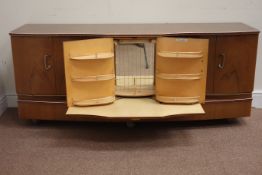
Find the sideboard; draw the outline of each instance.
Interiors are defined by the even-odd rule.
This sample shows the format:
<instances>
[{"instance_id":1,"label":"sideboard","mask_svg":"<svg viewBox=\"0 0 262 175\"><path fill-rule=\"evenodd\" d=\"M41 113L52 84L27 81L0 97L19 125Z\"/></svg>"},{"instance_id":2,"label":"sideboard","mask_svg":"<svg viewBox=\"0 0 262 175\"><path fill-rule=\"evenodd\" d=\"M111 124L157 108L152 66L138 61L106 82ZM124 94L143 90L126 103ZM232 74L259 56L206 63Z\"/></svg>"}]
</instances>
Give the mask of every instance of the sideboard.
<instances>
[{"instance_id":1,"label":"sideboard","mask_svg":"<svg viewBox=\"0 0 262 175\"><path fill-rule=\"evenodd\" d=\"M152 118L143 120L171 121L178 120L204 120L230 118L234 118L250 116L253 90L259 32L258 30L242 23L177 23L175 24L27 24L20 27L10 33L12 46L13 59L15 75L16 91L18 98L18 105L19 117L23 119L44 120L79 120L102 121L125 121L129 118L116 118L112 119L93 116L74 116L66 115L67 108L65 75L63 49L63 42L67 41L98 38L105 38L110 37L116 39L150 39L154 40L158 37L164 37L199 38L209 40L206 91L205 103L202 105L206 114L183 115L163 118Z\"/></svg>"}]
</instances>

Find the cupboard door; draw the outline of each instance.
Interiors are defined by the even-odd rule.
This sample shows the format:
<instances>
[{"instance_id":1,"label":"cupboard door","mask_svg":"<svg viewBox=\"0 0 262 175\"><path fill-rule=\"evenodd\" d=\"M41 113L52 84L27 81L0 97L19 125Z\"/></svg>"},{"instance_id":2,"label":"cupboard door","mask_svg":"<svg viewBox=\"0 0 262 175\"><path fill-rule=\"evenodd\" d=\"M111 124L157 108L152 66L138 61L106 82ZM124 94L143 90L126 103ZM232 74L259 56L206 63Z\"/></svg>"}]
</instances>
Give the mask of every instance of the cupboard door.
<instances>
[{"instance_id":1,"label":"cupboard door","mask_svg":"<svg viewBox=\"0 0 262 175\"><path fill-rule=\"evenodd\" d=\"M175 38L162 37L157 39L156 60L156 99L161 102L166 103L204 103L205 99L206 83L207 68L208 46L209 40L207 39Z\"/></svg>"},{"instance_id":2,"label":"cupboard door","mask_svg":"<svg viewBox=\"0 0 262 175\"><path fill-rule=\"evenodd\" d=\"M65 72L66 78L67 100L67 104L69 107L74 106L86 106L104 104L112 103L115 99L115 78L114 47L113 38L102 38L98 39L94 39L75 41L64 42L64 54Z\"/></svg>"},{"instance_id":3,"label":"cupboard door","mask_svg":"<svg viewBox=\"0 0 262 175\"><path fill-rule=\"evenodd\" d=\"M15 72L16 88L18 95L52 95L56 94L55 76L54 69L54 65L52 51L52 42L50 37L35 37L14 36L12 39L13 59Z\"/></svg>"},{"instance_id":4,"label":"cupboard door","mask_svg":"<svg viewBox=\"0 0 262 175\"><path fill-rule=\"evenodd\" d=\"M216 93L227 94L250 93L253 89L255 68L257 47L258 37L257 35L244 35L242 36L221 36L217 37L216 54L216 66L214 74L214 92Z\"/></svg>"},{"instance_id":5,"label":"cupboard door","mask_svg":"<svg viewBox=\"0 0 262 175\"><path fill-rule=\"evenodd\" d=\"M53 41L54 55L54 59L56 67L55 68L56 86L57 90L57 94L65 96L66 94L66 89L65 76L64 63L63 46L63 42L68 41L79 40L84 39L84 37L72 36L64 36L60 37L56 36L58 37L53 37Z\"/></svg>"}]
</instances>

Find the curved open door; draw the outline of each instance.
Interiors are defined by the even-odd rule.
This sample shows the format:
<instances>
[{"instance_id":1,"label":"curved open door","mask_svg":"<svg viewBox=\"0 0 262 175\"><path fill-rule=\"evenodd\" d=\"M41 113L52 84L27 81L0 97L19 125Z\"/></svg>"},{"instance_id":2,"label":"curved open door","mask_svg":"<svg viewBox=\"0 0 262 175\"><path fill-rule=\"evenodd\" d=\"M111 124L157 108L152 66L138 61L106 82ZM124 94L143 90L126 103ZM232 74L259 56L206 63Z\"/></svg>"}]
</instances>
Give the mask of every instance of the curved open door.
<instances>
[{"instance_id":1,"label":"curved open door","mask_svg":"<svg viewBox=\"0 0 262 175\"><path fill-rule=\"evenodd\" d=\"M67 98L67 102L68 106L88 106L106 104L112 103L115 99L115 78L114 49L113 38L102 38L100 39L92 39L76 41L70 41L64 43L64 50L65 72L66 78Z\"/></svg>"},{"instance_id":2,"label":"curved open door","mask_svg":"<svg viewBox=\"0 0 262 175\"><path fill-rule=\"evenodd\" d=\"M188 104L199 103L204 103L205 99L206 86L206 82L208 54L208 39L175 38L171 37L162 37L157 39L156 58L156 69L155 73L156 85L156 98L159 102L168 103Z\"/></svg>"}]
</instances>

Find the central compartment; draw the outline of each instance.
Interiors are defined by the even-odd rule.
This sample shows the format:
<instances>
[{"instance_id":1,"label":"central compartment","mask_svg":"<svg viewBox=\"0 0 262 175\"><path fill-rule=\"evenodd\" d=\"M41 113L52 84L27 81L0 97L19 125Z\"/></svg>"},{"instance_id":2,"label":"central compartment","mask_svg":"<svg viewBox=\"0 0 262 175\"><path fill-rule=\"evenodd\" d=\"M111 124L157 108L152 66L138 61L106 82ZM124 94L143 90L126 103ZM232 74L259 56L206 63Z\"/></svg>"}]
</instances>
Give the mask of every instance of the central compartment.
<instances>
[{"instance_id":1,"label":"central compartment","mask_svg":"<svg viewBox=\"0 0 262 175\"><path fill-rule=\"evenodd\" d=\"M155 59L155 40L144 40L124 39L126 40L120 39L122 40L115 40L115 62L116 84L116 95L124 97L140 97L151 96L155 94L154 89Z\"/></svg>"},{"instance_id":2,"label":"central compartment","mask_svg":"<svg viewBox=\"0 0 262 175\"><path fill-rule=\"evenodd\" d=\"M67 114L86 115L91 115L107 117L130 118L149 118L164 117L172 115L189 114L199 114L204 112L200 104L205 102L205 93L208 50L208 39L203 39L164 37L159 37L154 40L150 38L146 39L142 38L122 39L124 38L101 38L64 42L64 55L67 95L67 104L69 108ZM142 97L140 98L129 98L131 97Z\"/></svg>"}]
</instances>

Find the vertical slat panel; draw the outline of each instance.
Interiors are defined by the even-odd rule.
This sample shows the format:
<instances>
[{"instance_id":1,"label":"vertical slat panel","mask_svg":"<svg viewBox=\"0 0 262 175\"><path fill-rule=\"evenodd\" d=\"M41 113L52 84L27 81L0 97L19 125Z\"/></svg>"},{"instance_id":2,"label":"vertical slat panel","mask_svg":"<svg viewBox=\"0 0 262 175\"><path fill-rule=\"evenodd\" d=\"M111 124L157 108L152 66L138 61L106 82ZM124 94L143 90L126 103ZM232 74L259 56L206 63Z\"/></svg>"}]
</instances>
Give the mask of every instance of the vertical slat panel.
<instances>
[{"instance_id":1,"label":"vertical slat panel","mask_svg":"<svg viewBox=\"0 0 262 175\"><path fill-rule=\"evenodd\" d=\"M154 51L155 45L153 42L147 41L125 40L121 40L117 42L116 49L116 79L117 77L116 86L116 95L121 96L150 96L154 94Z\"/></svg>"}]
</instances>

